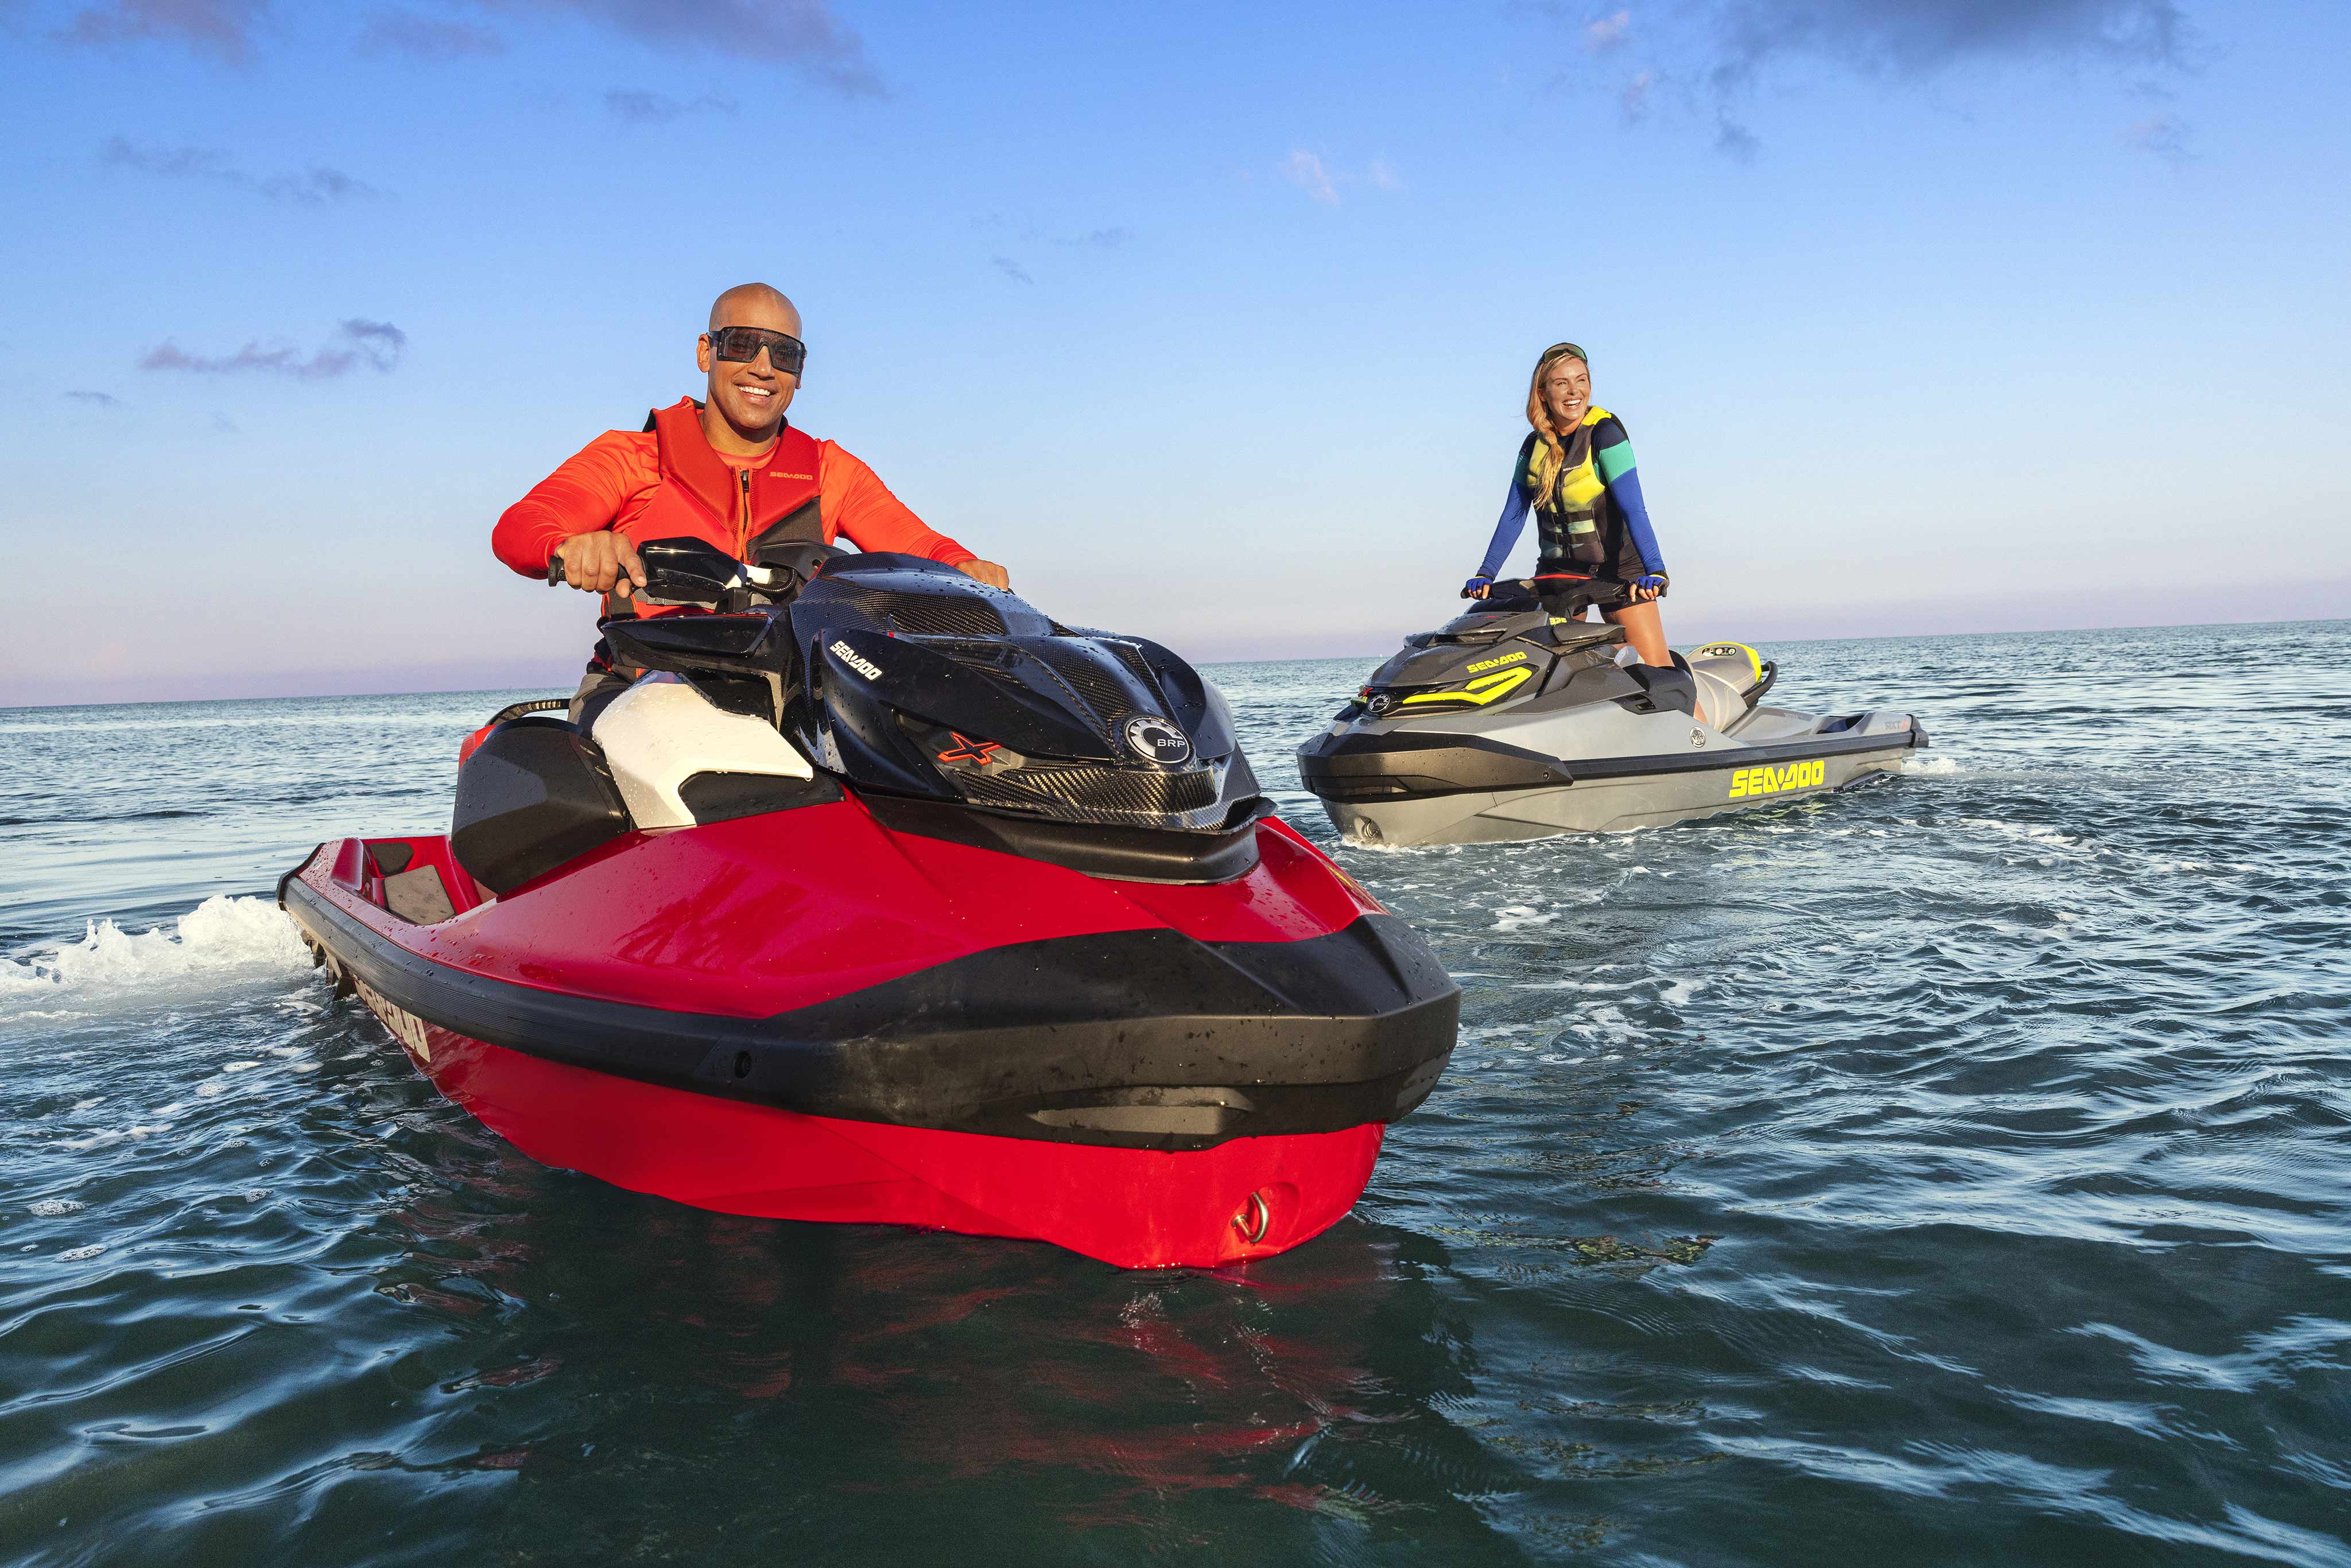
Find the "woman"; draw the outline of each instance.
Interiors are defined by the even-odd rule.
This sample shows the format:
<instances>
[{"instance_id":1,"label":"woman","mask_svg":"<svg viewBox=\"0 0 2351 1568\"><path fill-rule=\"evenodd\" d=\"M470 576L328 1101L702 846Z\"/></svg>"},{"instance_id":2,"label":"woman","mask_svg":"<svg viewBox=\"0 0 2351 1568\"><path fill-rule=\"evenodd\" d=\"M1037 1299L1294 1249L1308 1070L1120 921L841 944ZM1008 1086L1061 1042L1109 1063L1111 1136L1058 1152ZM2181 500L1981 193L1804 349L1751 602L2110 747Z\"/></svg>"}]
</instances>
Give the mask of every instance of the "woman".
<instances>
[{"instance_id":1,"label":"woman","mask_svg":"<svg viewBox=\"0 0 2351 1568\"><path fill-rule=\"evenodd\" d=\"M1538 521L1537 575L1615 578L1629 586L1573 594L1567 612L1581 619L1583 602L1595 603L1607 622L1620 626L1643 664L1664 666L1672 663L1656 601L1668 587L1666 569L1647 517L1628 438L1617 416L1592 403L1588 358L1581 346L1563 341L1543 350L1532 375L1525 413L1533 431L1521 445L1507 500L1479 572L1465 584L1464 595L1482 599L1518 540L1531 509Z\"/></svg>"}]
</instances>

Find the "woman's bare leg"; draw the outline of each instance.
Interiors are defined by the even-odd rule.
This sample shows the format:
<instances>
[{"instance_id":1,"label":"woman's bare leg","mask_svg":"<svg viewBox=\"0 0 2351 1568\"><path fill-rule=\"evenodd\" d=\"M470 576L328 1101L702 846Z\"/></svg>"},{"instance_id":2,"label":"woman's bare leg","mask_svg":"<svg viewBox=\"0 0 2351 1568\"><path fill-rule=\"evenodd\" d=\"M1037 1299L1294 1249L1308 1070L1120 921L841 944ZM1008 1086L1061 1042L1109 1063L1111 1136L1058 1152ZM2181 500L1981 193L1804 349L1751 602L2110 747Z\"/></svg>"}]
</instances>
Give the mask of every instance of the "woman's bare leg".
<instances>
[{"instance_id":1,"label":"woman's bare leg","mask_svg":"<svg viewBox=\"0 0 2351 1568\"><path fill-rule=\"evenodd\" d=\"M1616 609L1603 609L1602 613L1604 620L1624 629L1628 641L1643 664L1657 666L1670 666L1672 659L1663 629L1661 617L1656 602L1630 602Z\"/></svg>"},{"instance_id":2,"label":"woman's bare leg","mask_svg":"<svg viewBox=\"0 0 2351 1568\"><path fill-rule=\"evenodd\" d=\"M1601 611L1604 620L1624 629L1628 642L1643 664L1654 666L1671 666L1673 660L1662 626L1662 618L1655 601L1628 603L1617 609ZM1707 719L1700 703L1692 716L1703 723Z\"/></svg>"}]
</instances>

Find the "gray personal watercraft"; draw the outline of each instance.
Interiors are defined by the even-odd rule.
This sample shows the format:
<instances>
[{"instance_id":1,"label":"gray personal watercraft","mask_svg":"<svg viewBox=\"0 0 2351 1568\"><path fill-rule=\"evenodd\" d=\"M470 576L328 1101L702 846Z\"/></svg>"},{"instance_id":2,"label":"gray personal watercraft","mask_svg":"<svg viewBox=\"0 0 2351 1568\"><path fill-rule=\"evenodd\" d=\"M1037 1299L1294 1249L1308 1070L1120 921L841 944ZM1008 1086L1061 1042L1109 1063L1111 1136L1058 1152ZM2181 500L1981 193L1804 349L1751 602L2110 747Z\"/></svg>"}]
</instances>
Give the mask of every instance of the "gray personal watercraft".
<instances>
[{"instance_id":1,"label":"gray personal watercraft","mask_svg":"<svg viewBox=\"0 0 2351 1568\"><path fill-rule=\"evenodd\" d=\"M1497 583L1489 596L1437 632L1411 635L1325 730L1298 748L1300 776L1345 836L1358 843L1399 846L1522 840L1566 832L1624 831L1784 801L1840 788L1873 774L1896 772L1929 739L1910 715L1888 710L1824 717L1762 705L1779 670L1741 643L1709 643L1668 668L1620 662L1621 628L1578 620L1583 601L1537 598L1532 582Z\"/></svg>"}]
</instances>

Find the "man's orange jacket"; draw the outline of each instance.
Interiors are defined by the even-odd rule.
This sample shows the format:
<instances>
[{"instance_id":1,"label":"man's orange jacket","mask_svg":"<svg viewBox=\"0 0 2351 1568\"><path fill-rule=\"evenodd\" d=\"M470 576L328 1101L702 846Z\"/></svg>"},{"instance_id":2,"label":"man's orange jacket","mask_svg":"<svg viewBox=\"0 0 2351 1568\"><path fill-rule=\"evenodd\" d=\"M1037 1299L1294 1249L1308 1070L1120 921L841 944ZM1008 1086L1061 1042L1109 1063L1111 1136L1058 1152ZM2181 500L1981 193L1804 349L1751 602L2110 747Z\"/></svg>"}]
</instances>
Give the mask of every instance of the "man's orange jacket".
<instances>
[{"instance_id":1,"label":"man's orange jacket","mask_svg":"<svg viewBox=\"0 0 2351 1568\"><path fill-rule=\"evenodd\" d=\"M930 528L892 494L867 465L830 441L819 442L786 423L767 456L752 462L723 457L711 447L700 426L698 405L690 397L654 413L643 432L611 431L595 438L502 515L493 532L496 557L519 573L539 578L562 540L581 533L611 528L635 544L684 535L704 538L742 559L752 538L788 517L816 526L793 528L831 544L842 533L862 549L915 554L955 566L975 559L973 552Z\"/></svg>"}]
</instances>

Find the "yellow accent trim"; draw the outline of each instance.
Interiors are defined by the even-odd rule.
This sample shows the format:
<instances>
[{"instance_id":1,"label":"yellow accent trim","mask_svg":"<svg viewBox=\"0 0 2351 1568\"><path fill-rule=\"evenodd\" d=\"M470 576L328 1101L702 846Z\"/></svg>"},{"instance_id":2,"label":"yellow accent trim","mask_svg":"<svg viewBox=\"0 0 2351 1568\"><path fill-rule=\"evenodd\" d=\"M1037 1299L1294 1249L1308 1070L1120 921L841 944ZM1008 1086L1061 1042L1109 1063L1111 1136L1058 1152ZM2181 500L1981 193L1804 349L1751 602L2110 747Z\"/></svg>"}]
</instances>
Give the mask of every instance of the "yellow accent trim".
<instances>
[{"instance_id":1,"label":"yellow accent trim","mask_svg":"<svg viewBox=\"0 0 2351 1568\"><path fill-rule=\"evenodd\" d=\"M1762 662L1755 650L1746 644L1730 642L1706 644L1694 651L1693 657L1725 657L1742 653L1750 664L1751 680L1759 681L1762 678Z\"/></svg>"},{"instance_id":2,"label":"yellow accent trim","mask_svg":"<svg viewBox=\"0 0 2351 1568\"><path fill-rule=\"evenodd\" d=\"M1478 678L1453 691L1420 694L1402 699L1400 706L1452 702L1464 702L1477 706L1487 706L1504 697L1532 677L1531 668L1522 666Z\"/></svg>"}]
</instances>

